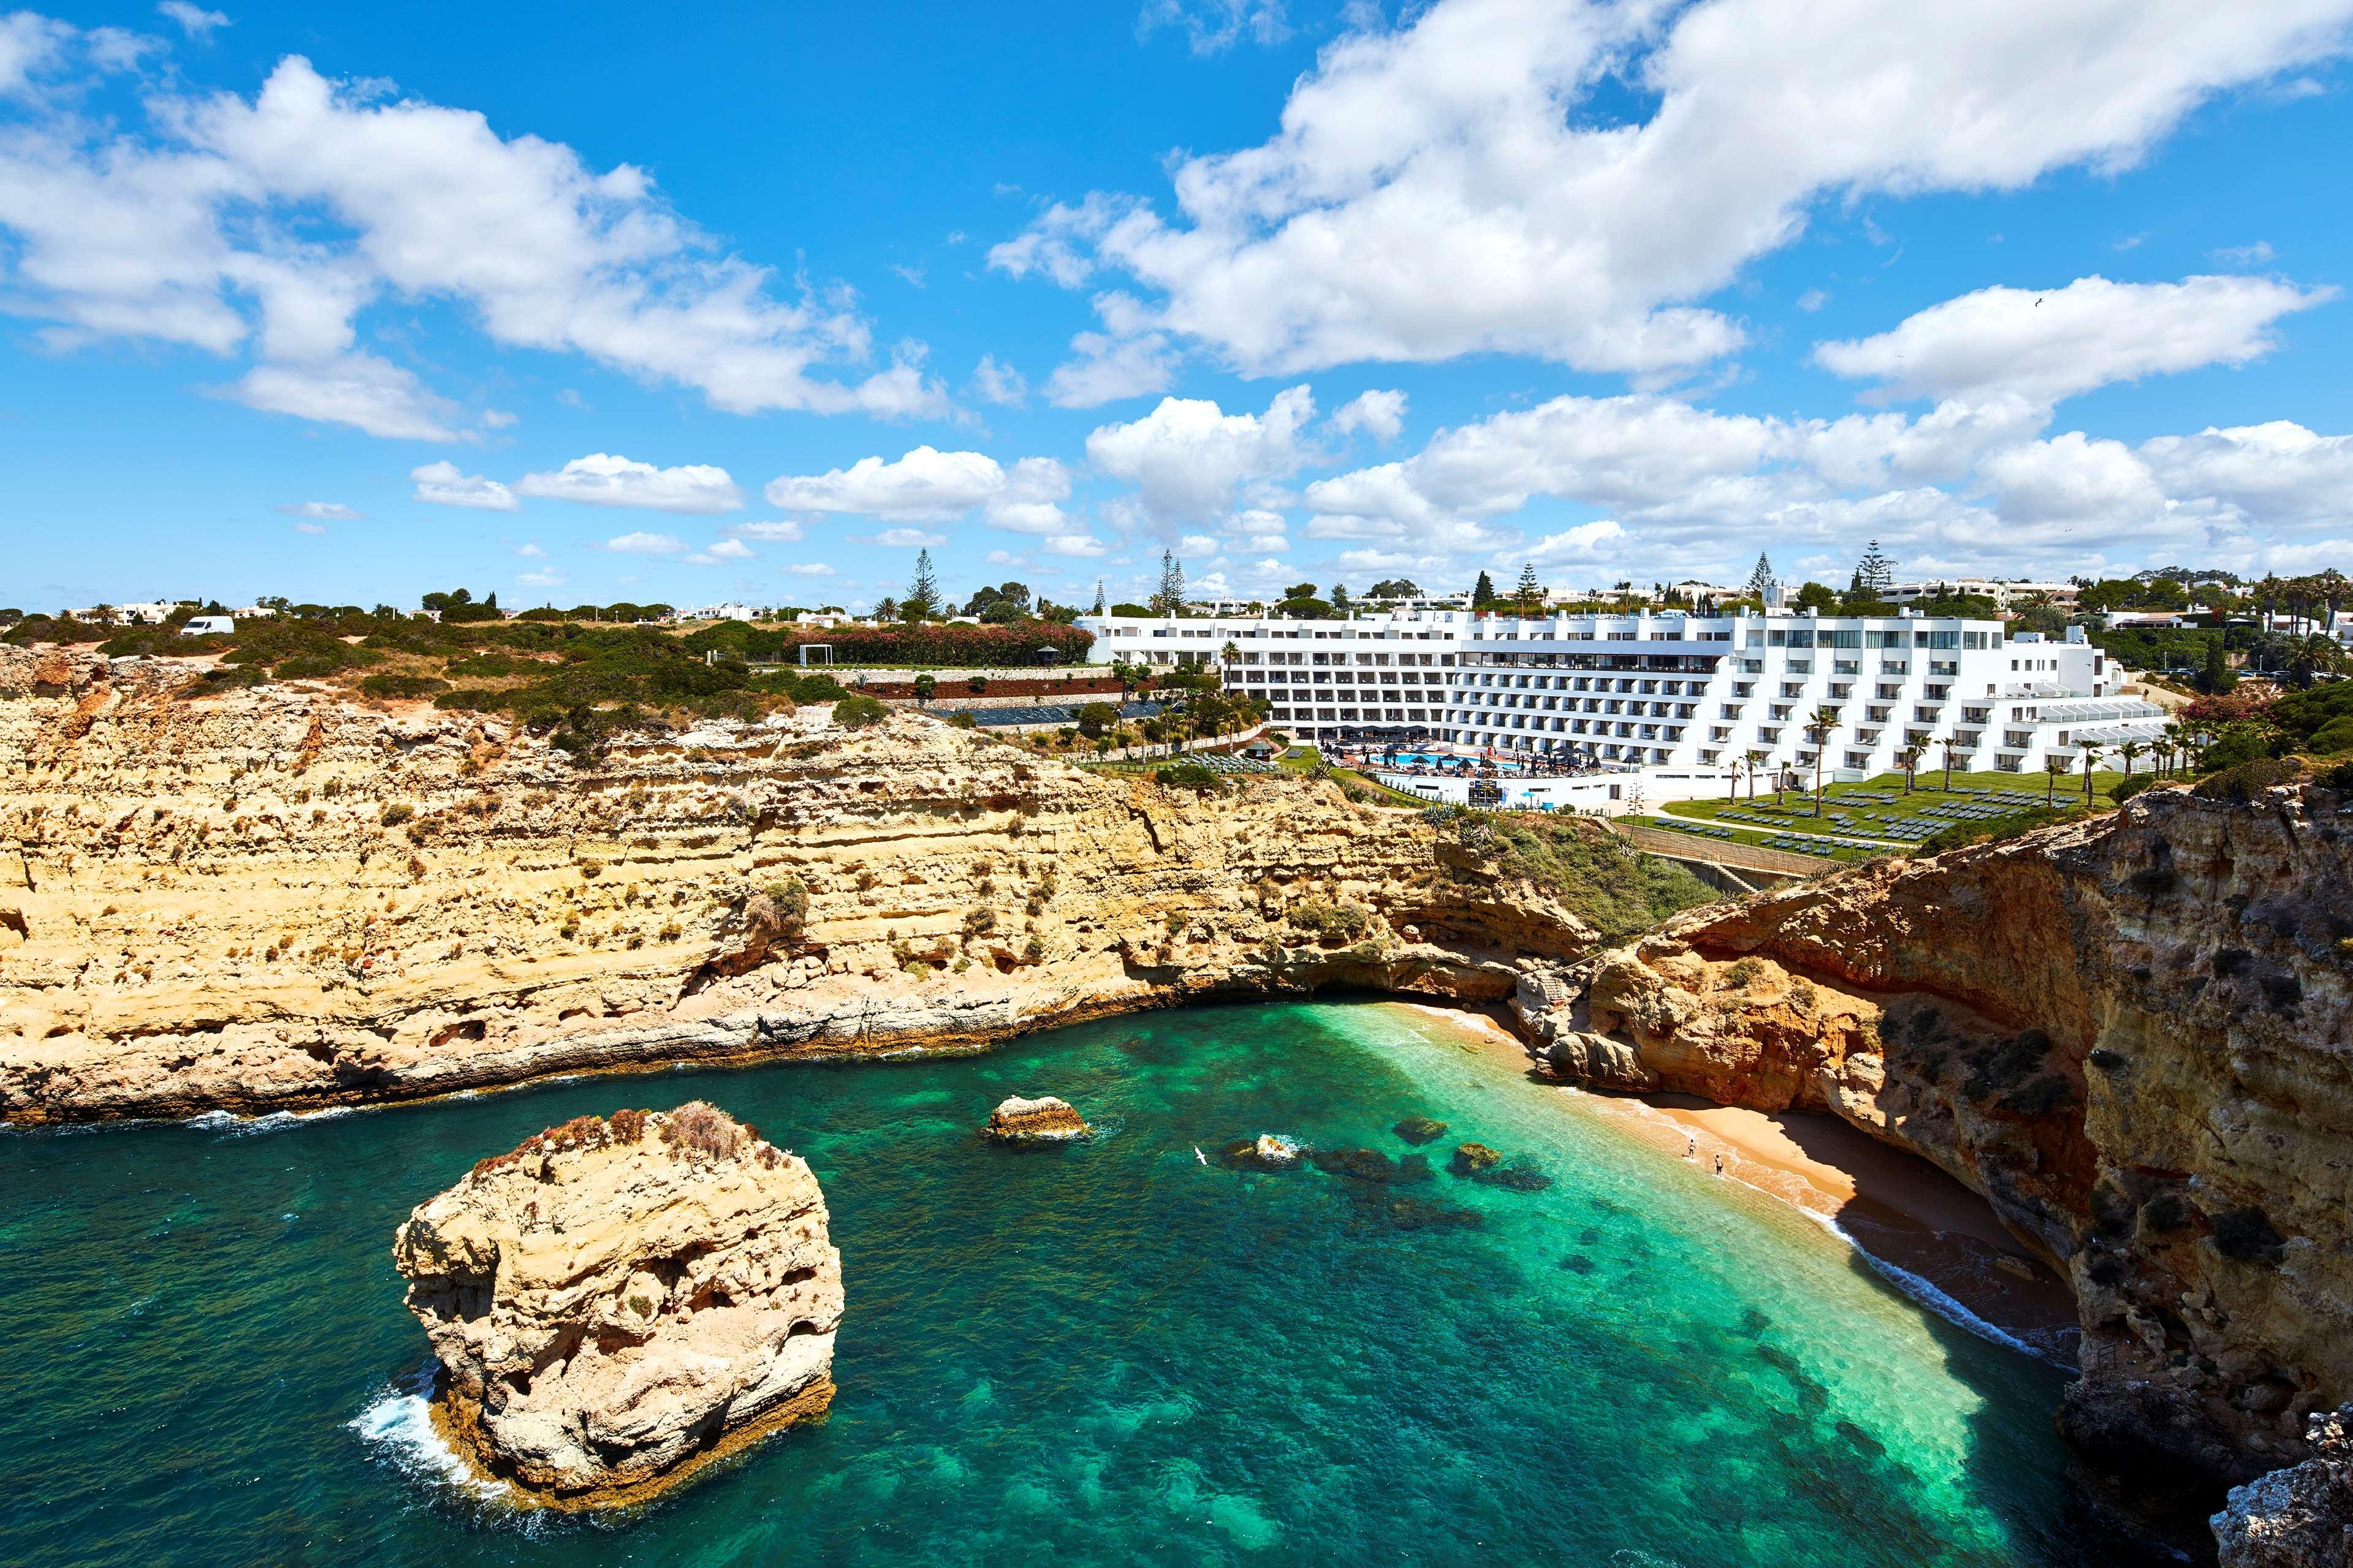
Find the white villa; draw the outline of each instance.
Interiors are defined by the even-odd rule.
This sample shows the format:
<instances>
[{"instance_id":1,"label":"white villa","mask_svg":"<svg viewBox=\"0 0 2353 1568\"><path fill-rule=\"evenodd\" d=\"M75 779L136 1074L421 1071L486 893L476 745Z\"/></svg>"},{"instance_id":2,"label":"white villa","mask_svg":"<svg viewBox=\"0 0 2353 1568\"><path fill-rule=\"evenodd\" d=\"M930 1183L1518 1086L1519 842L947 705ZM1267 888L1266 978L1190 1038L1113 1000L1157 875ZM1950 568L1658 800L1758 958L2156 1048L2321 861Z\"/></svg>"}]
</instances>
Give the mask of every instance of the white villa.
<instances>
[{"instance_id":1,"label":"white villa","mask_svg":"<svg viewBox=\"0 0 2353 1568\"><path fill-rule=\"evenodd\" d=\"M1720 790L1733 763L1812 771L1820 750L1826 779L1855 780L1891 771L1907 745L1922 748L1922 771L1942 766L1947 743L1962 771L2040 773L2046 756L2080 761L2081 746L2150 741L2167 728L2163 710L2121 693L2122 671L2088 642L2006 635L2001 622L1916 616L1831 617L1778 612L1719 616L1655 612L1527 617L1422 610L1310 622L1278 616L1082 617L1096 637L1090 658L1155 666L1217 663L1228 689L1266 703L1271 722L1305 741L1442 741L1504 757L1539 752L1556 762L1648 775L1651 801Z\"/></svg>"}]
</instances>

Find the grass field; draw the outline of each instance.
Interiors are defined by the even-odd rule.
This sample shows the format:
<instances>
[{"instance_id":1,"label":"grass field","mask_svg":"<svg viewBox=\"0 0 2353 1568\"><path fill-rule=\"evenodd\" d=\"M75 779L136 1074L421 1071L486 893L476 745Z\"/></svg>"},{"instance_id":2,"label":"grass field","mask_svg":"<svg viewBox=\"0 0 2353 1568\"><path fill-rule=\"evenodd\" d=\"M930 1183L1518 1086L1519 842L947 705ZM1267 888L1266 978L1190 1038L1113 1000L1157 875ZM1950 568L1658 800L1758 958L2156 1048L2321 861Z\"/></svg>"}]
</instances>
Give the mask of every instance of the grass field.
<instances>
[{"instance_id":1,"label":"grass field","mask_svg":"<svg viewBox=\"0 0 2353 1568\"><path fill-rule=\"evenodd\" d=\"M1955 773L1947 791L1943 772L1924 770L1908 795L1902 773L1886 773L1866 782L1827 784L1819 817L1810 791L1786 791L1778 808L1769 791L1759 789L1752 801L1744 784L1737 801L1721 797L1674 803L1638 820L1648 826L1839 859L1855 859L1909 848L1947 826L1989 820L2013 811L2043 805L2047 796L2062 808L2084 805L2081 772L2064 775L2052 794L2046 774ZM2120 770L2094 770L2092 778L2094 806L2109 805L2108 791L2126 777Z\"/></svg>"}]
</instances>

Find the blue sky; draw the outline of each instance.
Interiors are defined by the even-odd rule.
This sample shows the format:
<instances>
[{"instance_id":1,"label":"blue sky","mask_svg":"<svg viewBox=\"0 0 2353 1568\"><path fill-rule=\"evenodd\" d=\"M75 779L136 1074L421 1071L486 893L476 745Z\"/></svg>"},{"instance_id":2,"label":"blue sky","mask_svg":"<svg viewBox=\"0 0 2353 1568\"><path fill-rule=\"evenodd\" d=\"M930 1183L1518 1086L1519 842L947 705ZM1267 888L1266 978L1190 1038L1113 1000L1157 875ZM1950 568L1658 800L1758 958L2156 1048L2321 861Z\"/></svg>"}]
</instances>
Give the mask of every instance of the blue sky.
<instances>
[{"instance_id":1,"label":"blue sky","mask_svg":"<svg viewBox=\"0 0 2353 1568\"><path fill-rule=\"evenodd\" d=\"M396 602L460 583L510 602L860 603L899 589L926 543L951 593L1015 576L1061 600L1136 596L1171 547L1196 584L1243 593L1404 575L1436 588L1532 562L1555 584L1743 574L1761 549L1787 573L1841 579L1873 536L1909 571L2065 574L2186 563L2254 572L2353 568L2353 407L2348 407L2347 0L2221 7L2179 0L1985 0L1956 16L1849 0L1441 0L1411 9L1291 0L1154 0L1134 5L769 7L759 16L515 8L200 6L178 0L0 18L0 446L10 457L0 603L41 607L161 595Z\"/></svg>"}]
</instances>

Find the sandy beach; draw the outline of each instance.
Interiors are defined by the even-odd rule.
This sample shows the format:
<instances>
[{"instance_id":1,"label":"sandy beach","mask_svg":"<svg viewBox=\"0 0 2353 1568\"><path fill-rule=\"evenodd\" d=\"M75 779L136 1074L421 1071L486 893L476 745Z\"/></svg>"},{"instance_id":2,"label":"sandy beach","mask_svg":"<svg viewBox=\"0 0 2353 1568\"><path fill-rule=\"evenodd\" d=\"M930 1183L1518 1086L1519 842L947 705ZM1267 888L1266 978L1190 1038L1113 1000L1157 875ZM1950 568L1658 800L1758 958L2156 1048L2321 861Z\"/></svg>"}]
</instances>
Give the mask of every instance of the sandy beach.
<instances>
[{"instance_id":1,"label":"sandy beach","mask_svg":"<svg viewBox=\"0 0 2353 1568\"><path fill-rule=\"evenodd\" d=\"M1930 1284L1975 1316L2047 1357L2071 1363L2077 1320L2071 1288L2005 1229L1981 1197L1923 1159L1884 1144L1833 1115L1800 1112L1770 1113L1715 1104L1694 1096L1615 1094L1562 1087L1564 1110L1602 1119L1631 1137L1715 1172L1720 1158L1722 1175L1832 1225L1872 1258ZM1531 1066L1525 1045L1497 1018L1477 1012L1405 1004L1461 1031L1465 1047L1506 1070L1525 1074Z\"/></svg>"}]
</instances>

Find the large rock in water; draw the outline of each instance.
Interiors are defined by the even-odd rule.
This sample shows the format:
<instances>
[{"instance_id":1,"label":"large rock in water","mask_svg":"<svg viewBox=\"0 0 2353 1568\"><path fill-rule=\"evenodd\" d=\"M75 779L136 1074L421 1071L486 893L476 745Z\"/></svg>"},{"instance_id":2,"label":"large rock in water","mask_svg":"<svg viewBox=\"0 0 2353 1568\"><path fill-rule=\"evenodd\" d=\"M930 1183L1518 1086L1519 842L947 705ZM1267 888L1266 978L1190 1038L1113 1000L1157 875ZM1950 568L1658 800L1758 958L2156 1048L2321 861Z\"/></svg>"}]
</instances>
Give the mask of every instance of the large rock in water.
<instances>
[{"instance_id":1,"label":"large rock in water","mask_svg":"<svg viewBox=\"0 0 2353 1568\"><path fill-rule=\"evenodd\" d=\"M695 1101L666 1114L628 1110L566 1122L479 1164L457 1184L416 1208L396 1236L393 1255L445 1374L434 1414L446 1436L482 1468L546 1505L588 1509L637 1502L764 1435L823 1414L834 1394L829 1368L844 1292L823 1196L809 1167L712 1106Z\"/></svg>"},{"instance_id":2,"label":"large rock in water","mask_svg":"<svg viewBox=\"0 0 2353 1568\"><path fill-rule=\"evenodd\" d=\"M1059 1098L1049 1096L1028 1099L1016 1096L1008 1098L997 1106L984 1131L990 1138L1008 1142L1068 1142L1086 1138L1092 1131L1072 1106Z\"/></svg>"},{"instance_id":3,"label":"large rock in water","mask_svg":"<svg viewBox=\"0 0 2353 1568\"><path fill-rule=\"evenodd\" d=\"M2306 1436L2311 1458L2297 1465L2276 1470L2230 1491L2228 1509L2211 1519L2221 1568L2345 1568L2353 1562L2353 1404L2334 1412L2312 1415Z\"/></svg>"}]
</instances>

